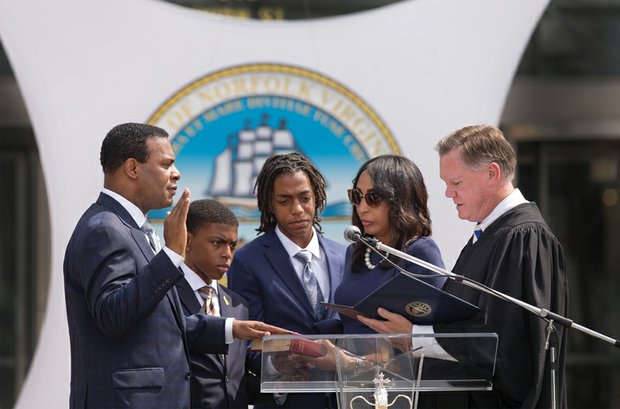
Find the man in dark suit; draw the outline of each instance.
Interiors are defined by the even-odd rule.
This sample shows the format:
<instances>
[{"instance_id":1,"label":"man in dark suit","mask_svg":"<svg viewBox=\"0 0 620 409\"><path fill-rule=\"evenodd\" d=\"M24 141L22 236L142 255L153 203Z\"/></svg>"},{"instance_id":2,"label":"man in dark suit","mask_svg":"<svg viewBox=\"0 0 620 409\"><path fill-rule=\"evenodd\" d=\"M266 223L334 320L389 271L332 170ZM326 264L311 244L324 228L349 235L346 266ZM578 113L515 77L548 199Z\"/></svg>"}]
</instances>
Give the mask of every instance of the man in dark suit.
<instances>
[{"instance_id":1,"label":"man in dark suit","mask_svg":"<svg viewBox=\"0 0 620 409\"><path fill-rule=\"evenodd\" d=\"M258 230L263 234L242 247L235 255L228 274L229 286L248 300L250 318L260 320L304 334L327 333L318 323L335 317L335 313L320 306L317 301L332 302L334 292L342 277L345 252L343 245L322 237L319 214L324 208L326 200L325 182L322 176L308 159L297 153L272 155L264 164L254 186L262 221ZM255 408L309 408L316 409L325 407L328 399L325 394L296 394L272 395L262 394L255 403ZM261 355L255 352L249 364L250 370L256 373L261 372ZM302 252L311 255L308 261L299 261ZM304 275L310 268L313 274L305 281Z\"/></svg>"},{"instance_id":2,"label":"man in dark suit","mask_svg":"<svg viewBox=\"0 0 620 409\"><path fill-rule=\"evenodd\" d=\"M226 327L225 319L197 315L184 318L174 284L184 276L179 267L183 259L187 237L185 222L189 204L189 190L184 191L181 198L164 223L165 248L159 251L159 240L146 223L145 214L151 209L165 208L172 204L180 174L174 165L175 156L168 140L168 135L163 129L143 124L128 123L116 126L107 134L102 144L100 158L104 174L104 188L98 199L81 217L67 246L64 263L64 284L71 349L71 408L188 408L190 404L190 377L189 349L215 353L225 353L233 338L259 338L270 332L283 332L278 328L257 322L234 320L232 328Z\"/></svg>"},{"instance_id":3,"label":"man in dark suit","mask_svg":"<svg viewBox=\"0 0 620 409\"><path fill-rule=\"evenodd\" d=\"M247 320L248 310L246 301L236 293L217 283L228 270L238 239L238 222L236 216L227 207L216 201L207 199L194 201L190 204L187 220L188 237L185 262L181 266L186 278L175 283L186 316L201 312L212 315ZM229 345L228 354L215 354L191 353L192 371L192 408L209 409L242 408L246 409L248 405L245 364L247 351L245 342L238 340Z\"/></svg>"}]
</instances>

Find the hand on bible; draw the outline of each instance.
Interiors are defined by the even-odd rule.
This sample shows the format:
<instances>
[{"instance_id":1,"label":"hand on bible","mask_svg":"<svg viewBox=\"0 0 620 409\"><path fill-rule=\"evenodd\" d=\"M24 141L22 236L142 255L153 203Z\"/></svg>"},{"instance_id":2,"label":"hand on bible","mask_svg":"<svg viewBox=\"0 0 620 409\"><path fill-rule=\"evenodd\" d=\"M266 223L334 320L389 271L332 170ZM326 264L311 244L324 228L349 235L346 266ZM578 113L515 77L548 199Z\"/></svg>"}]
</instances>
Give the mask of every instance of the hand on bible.
<instances>
[{"instance_id":1,"label":"hand on bible","mask_svg":"<svg viewBox=\"0 0 620 409\"><path fill-rule=\"evenodd\" d=\"M233 320L233 337L236 339L248 340L249 339L259 339L265 336L277 334L292 335L293 332L276 326L270 325L260 321L238 320Z\"/></svg>"}]
</instances>

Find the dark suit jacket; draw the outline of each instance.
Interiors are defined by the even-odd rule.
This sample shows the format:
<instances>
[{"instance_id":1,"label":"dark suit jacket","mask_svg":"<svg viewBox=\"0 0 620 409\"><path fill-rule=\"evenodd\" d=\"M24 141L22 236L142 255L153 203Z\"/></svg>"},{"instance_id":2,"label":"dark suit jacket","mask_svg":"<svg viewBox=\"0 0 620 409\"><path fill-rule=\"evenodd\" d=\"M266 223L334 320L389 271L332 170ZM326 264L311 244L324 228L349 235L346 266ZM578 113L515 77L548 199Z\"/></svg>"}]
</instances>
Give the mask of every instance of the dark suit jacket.
<instances>
[{"instance_id":1,"label":"dark suit jacket","mask_svg":"<svg viewBox=\"0 0 620 409\"><path fill-rule=\"evenodd\" d=\"M174 284L184 276L162 250L155 256L144 234L129 214L118 202L107 195L101 194L96 202L84 214L78 223L68 244L64 262L64 284L71 349L71 408L149 408L188 408L190 404L190 348L207 352L224 353L227 349L224 340L224 319L204 316L184 317Z\"/></svg>"},{"instance_id":2,"label":"dark suit jacket","mask_svg":"<svg viewBox=\"0 0 620 409\"><path fill-rule=\"evenodd\" d=\"M274 231L263 234L245 245L235 253L228 275L229 287L244 297L248 301L250 319L258 320L304 334L316 334L321 332L316 325L314 312L302 283L296 273L287 252ZM333 302L334 293L342 278L346 247L336 242L318 235L320 246L327 260L330 279L330 290L329 301ZM277 408L324 408L325 394L289 394L284 405L276 405L272 396L263 394L255 404L256 408L272 407ZM261 367L261 354L253 353L248 365L251 371L260 375ZM336 313L330 310L327 319L336 318Z\"/></svg>"},{"instance_id":3,"label":"dark suit jacket","mask_svg":"<svg viewBox=\"0 0 620 409\"><path fill-rule=\"evenodd\" d=\"M247 351L245 341L236 340L228 347L228 354L213 354L191 353L192 376L192 408L212 409L237 408L248 408L248 400L246 391L245 366ZM248 320L247 301L231 290L218 284L218 294L221 317L231 317L242 320ZM180 280L175 284L185 314L189 315L197 313L202 313L201 306L189 284L186 280ZM224 296L227 301L223 300Z\"/></svg>"}]
</instances>

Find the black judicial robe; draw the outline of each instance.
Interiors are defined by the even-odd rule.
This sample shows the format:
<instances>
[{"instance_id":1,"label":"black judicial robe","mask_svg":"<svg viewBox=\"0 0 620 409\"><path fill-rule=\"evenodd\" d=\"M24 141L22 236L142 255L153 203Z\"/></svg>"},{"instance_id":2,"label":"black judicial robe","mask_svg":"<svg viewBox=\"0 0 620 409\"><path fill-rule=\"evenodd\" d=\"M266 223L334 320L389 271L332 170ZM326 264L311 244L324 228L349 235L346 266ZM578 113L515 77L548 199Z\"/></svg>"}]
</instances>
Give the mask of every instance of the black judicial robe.
<instances>
[{"instance_id":1,"label":"black judicial robe","mask_svg":"<svg viewBox=\"0 0 620 409\"><path fill-rule=\"evenodd\" d=\"M474 245L470 240L461 253L452 272L473 279L506 294L535 306L566 316L568 305L568 290L563 249L545 222L535 202L519 205L508 211L487 227ZM468 320L434 326L435 332L493 332L499 335L495 375L493 379L494 388L493 392L452 393L437 397L435 404L440 407L471 408L551 408L551 383L549 356L545 349L546 331L546 321L515 305L448 279L445 290L480 307L480 312ZM566 330L556 323L557 334L558 394L558 408L566 408L564 366L566 339ZM455 345L446 350L461 362L467 362L468 356L476 355L476 345L468 344ZM431 395L424 406L433 407Z\"/></svg>"}]
</instances>

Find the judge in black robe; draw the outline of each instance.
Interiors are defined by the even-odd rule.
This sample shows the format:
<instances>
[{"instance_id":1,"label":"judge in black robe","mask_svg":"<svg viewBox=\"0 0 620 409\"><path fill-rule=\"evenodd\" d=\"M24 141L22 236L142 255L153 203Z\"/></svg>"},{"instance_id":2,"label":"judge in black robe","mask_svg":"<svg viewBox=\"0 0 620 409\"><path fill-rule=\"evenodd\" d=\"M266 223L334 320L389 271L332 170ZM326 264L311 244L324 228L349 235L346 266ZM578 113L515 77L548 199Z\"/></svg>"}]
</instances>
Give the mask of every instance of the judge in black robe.
<instances>
[{"instance_id":1,"label":"judge in black robe","mask_svg":"<svg viewBox=\"0 0 620 409\"><path fill-rule=\"evenodd\" d=\"M458 333L491 332L498 334L498 346L495 373L492 379L493 392L449 393L425 397L427 406L463 408L471 407L488 408L550 408L552 390L550 381L551 369L549 352L545 350L547 322L522 308L511 303L450 280L445 284L445 290L480 307L480 312L468 320L434 325L435 333L447 332ZM566 315L568 298L563 249L546 224L535 203L525 203L510 209L485 229L475 244L470 240L461 253L452 272L463 275L503 293L540 308L545 308L561 315ZM564 367L566 332L560 325L556 324L555 342L558 368L556 392L558 397L557 408L565 407ZM464 343L446 345L446 351L463 363L475 358L476 352L484 355L487 351L477 351L476 343Z\"/></svg>"}]
</instances>

